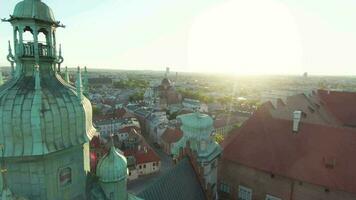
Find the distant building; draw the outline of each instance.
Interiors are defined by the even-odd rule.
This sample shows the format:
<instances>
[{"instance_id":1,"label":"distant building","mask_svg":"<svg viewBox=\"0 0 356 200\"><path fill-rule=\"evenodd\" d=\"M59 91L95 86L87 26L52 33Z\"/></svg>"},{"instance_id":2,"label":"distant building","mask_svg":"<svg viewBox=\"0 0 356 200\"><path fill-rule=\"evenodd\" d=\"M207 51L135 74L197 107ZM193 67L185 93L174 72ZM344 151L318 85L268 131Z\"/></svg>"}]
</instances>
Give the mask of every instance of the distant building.
<instances>
[{"instance_id":1,"label":"distant building","mask_svg":"<svg viewBox=\"0 0 356 200\"><path fill-rule=\"evenodd\" d=\"M157 154L151 147L146 144L142 144L137 147L137 149L129 149L124 151L125 156L132 156L135 158L136 162L136 169L139 176L153 174L151 173L156 173L160 170L161 164L160 158Z\"/></svg>"},{"instance_id":2,"label":"distant building","mask_svg":"<svg viewBox=\"0 0 356 200\"><path fill-rule=\"evenodd\" d=\"M161 136L161 145L164 152L169 155L173 155L172 150L180 139L183 137L183 132L178 128L167 127Z\"/></svg>"},{"instance_id":3,"label":"distant building","mask_svg":"<svg viewBox=\"0 0 356 200\"><path fill-rule=\"evenodd\" d=\"M150 137L152 141L159 144L161 135L163 133L167 126L169 121L168 120L166 113L167 112L152 112L147 118L147 124L149 137Z\"/></svg>"},{"instance_id":4,"label":"distant building","mask_svg":"<svg viewBox=\"0 0 356 200\"><path fill-rule=\"evenodd\" d=\"M144 95L144 100L147 105L156 109L163 110L167 110L170 105L179 104L180 104L182 100L182 96L176 90L172 82L166 77L162 80L162 81L160 85L151 87L147 89Z\"/></svg>"},{"instance_id":5,"label":"distant building","mask_svg":"<svg viewBox=\"0 0 356 200\"><path fill-rule=\"evenodd\" d=\"M333 92L320 90L308 95L301 94L288 97L286 101L278 100L275 106L269 102L265 103L233 134L223 144L223 155L219 167L219 199L259 199L278 200L282 199L309 200L319 199L328 200L340 199L349 200L356 198L356 172L352 169L356 168L356 161L353 157L356 153L356 93L340 92Z\"/></svg>"},{"instance_id":6,"label":"distant building","mask_svg":"<svg viewBox=\"0 0 356 200\"><path fill-rule=\"evenodd\" d=\"M216 134L227 135L234 127L238 125L240 121L239 120L237 116L232 113L231 114L227 114L222 116L218 116L214 121L214 125L215 131Z\"/></svg>"},{"instance_id":7,"label":"distant building","mask_svg":"<svg viewBox=\"0 0 356 200\"><path fill-rule=\"evenodd\" d=\"M111 78L105 77L98 77L96 78L88 78L88 81L90 85L95 85L93 86L98 85L112 85L113 82Z\"/></svg>"},{"instance_id":8,"label":"distant building","mask_svg":"<svg viewBox=\"0 0 356 200\"><path fill-rule=\"evenodd\" d=\"M106 119L98 121L95 122L95 125L100 133L102 137L107 137L111 135L109 134L115 134L121 129L127 126L134 126L140 129L140 125L137 119L135 118L124 118L120 119Z\"/></svg>"}]
</instances>

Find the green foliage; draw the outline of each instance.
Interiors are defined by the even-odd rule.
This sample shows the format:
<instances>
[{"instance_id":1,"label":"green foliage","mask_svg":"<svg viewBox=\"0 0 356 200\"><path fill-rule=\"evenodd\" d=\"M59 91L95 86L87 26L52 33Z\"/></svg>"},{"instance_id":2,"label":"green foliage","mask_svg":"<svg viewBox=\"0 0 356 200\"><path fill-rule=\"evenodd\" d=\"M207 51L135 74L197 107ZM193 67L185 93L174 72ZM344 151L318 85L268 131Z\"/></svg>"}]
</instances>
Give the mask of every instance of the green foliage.
<instances>
[{"instance_id":1,"label":"green foliage","mask_svg":"<svg viewBox=\"0 0 356 200\"><path fill-rule=\"evenodd\" d=\"M126 81L125 80L121 80L119 81L114 83L114 87L116 88L125 89L132 89L139 88L143 89L148 87L149 85L150 84L146 81L141 79L134 79L130 78Z\"/></svg>"},{"instance_id":2,"label":"green foliage","mask_svg":"<svg viewBox=\"0 0 356 200\"><path fill-rule=\"evenodd\" d=\"M94 116L99 115L103 114L102 113L100 109L94 106L93 105L92 111Z\"/></svg>"},{"instance_id":3,"label":"green foliage","mask_svg":"<svg viewBox=\"0 0 356 200\"><path fill-rule=\"evenodd\" d=\"M218 102L224 105L228 105L232 103L233 102L233 98L230 96L223 96L225 97L221 97L217 99Z\"/></svg>"},{"instance_id":4,"label":"green foliage","mask_svg":"<svg viewBox=\"0 0 356 200\"><path fill-rule=\"evenodd\" d=\"M142 91L138 92L137 92L129 96L129 101L132 102L136 101L140 101L144 99L144 92Z\"/></svg>"},{"instance_id":5,"label":"green foliage","mask_svg":"<svg viewBox=\"0 0 356 200\"><path fill-rule=\"evenodd\" d=\"M214 140L219 144L221 144L222 143L224 139L224 135L220 134L215 134L214 136Z\"/></svg>"},{"instance_id":6,"label":"green foliage","mask_svg":"<svg viewBox=\"0 0 356 200\"><path fill-rule=\"evenodd\" d=\"M196 91L181 88L177 90L183 97L183 98L187 98L194 99L198 100L204 103L212 103L214 100L215 99L211 97L206 95L201 91Z\"/></svg>"}]
</instances>

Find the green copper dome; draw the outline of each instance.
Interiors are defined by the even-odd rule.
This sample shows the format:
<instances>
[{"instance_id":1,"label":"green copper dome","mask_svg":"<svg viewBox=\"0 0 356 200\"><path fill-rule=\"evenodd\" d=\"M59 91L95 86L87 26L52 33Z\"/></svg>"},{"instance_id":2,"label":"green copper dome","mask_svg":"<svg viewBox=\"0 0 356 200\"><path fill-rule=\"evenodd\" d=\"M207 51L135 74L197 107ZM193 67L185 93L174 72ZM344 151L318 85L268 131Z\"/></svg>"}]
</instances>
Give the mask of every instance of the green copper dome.
<instances>
[{"instance_id":1,"label":"green copper dome","mask_svg":"<svg viewBox=\"0 0 356 200\"><path fill-rule=\"evenodd\" d=\"M105 182L115 182L123 180L127 177L128 170L127 167L127 161L125 157L118 152L116 151L115 147L111 147L110 151L99 161L97 168L97 177L98 175L100 181Z\"/></svg>"},{"instance_id":2,"label":"green copper dome","mask_svg":"<svg viewBox=\"0 0 356 200\"><path fill-rule=\"evenodd\" d=\"M209 137L213 130L213 119L208 115L196 112L197 113L192 113L181 115L177 117L181 122L182 123L181 130L190 137L195 138L202 138Z\"/></svg>"},{"instance_id":3,"label":"green copper dome","mask_svg":"<svg viewBox=\"0 0 356 200\"><path fill-rule=\"evenodd\" d=\"M13 17L16 18L32 18L48 22L55 22L55 19L52 11L50 7L49 7L44 3L40 1L42 0L23 0L16 5L13 13Z\"/></svg>"},{"instance_id":4,"label":"green copper dome","mask_svg":"<svg viewBox=\"0 0 356 200\"><path fill-rule=\"evenodd\" d=\"M83 144L89 141L96 131L92 124L92 109L90 101L84 97L81 99L78 95L75 88L68 84L58 75L51 74L43 72L37 75L27 76L23 75L6 83L0 87L0 144L5 144L4 149L4 153L6 157L21 156L43 155L62 150L72 146Z\"/></svg>"}]
</instances>

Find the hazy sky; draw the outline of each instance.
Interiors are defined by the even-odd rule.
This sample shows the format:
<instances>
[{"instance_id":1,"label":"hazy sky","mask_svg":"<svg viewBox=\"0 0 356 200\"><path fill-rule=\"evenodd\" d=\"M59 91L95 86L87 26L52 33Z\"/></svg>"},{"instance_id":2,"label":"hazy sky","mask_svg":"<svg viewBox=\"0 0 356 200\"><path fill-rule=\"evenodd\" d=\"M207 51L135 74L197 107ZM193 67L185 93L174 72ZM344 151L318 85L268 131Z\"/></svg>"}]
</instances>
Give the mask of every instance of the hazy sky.
<instances>
[{"instance_id":1,"label":"hazy sky","mask_svg":"<svg viewBox=\"0 0 356 200\"><path fill-rule=\"evenodd\" d=\"M56 18L68 26L57 31L58 42L62 44L65 61L64 65L73 67L78 65L98 68L137 69L144 69L163 70L168 66L174 71L192 71L215 72L243 74L300 74L306 71L313 74L356 75L356 0L350 0L66 0L56 1L44 0L53 10ZM12 38L12 29L8 23L0 23L0 65L8 65L6 61L7 47L7 40ZM17 0L0 0L0 18L7 17L12 11Z\"/></svg>"}]
</instances>

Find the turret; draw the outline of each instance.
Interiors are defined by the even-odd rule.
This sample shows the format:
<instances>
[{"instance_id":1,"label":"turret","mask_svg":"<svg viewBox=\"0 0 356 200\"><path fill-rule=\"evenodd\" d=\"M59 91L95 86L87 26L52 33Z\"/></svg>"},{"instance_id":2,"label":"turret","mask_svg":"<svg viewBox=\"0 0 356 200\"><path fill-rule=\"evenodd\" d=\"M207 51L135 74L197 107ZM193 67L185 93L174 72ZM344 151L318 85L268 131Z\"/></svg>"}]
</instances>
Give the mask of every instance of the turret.
<instances>
[{"instance_id":1,"label":"turret","mask_svg":"<svg viewBox=\"0 0 356 200\"><path fill-rule=\"evenodd\" d=\"M2 21L10 22L13 27L13 31L15 56L12 55L11 51L11 47L9 44L9 52L8 59L11 63L16 62L16 67L20 75L30 75L33 70L32 69L35 64L40 64L40 71L51 71L50 69L55 66L50 64L60 64L64 59L56 53L56 36L55 38L56 27L65 27L55 20L52 10L44 3L39 0L24 0L17 4L12 15L11 14L9 19L5 19ZM46 64L40 62L44 62L44 58Z\"/></svg>"},{"instance_id":2,"label":"turret","mask_svg":"<svg viewBox=\"0 0 356 200\"><path fill-rule=\"evenodd\" d=\"M78 66L77 70L76 85L77 95L80 100L84 99L83 98L83 93L82 89L83 91L82 81L81 70L79 66Z\"/></svg>"},{"instance_id":3,"label":"turret","mask_svg":"<svg viewBox=\"0 0 356 200\"><path fill-rule=\"evenodd\" d=\"M89 97L89 88L88 77L88 73L87 68L85 65L84 71L83 86L83 94L87 97Z\"/></svg>"},{"instance_id":4,"label":"turret","mask_svg":"<svg viewBox=\"0 0 356 200\"><path fill-rule=\"evenodd\" d=\"M125 200L128 198L127 187L126 189L128 171L127 166L127 161L125 157L114 148L113 144L110 150L98 163L96 173L99 179L100 184L107 198L111 200Z\"/></svg>"},{"instance_id":5,"label":"turret","mask_svg":"<svg viewBox=\"0 0 356 200\"><path fill-rule=\"evenodd\" d=\"M70 83L69 75L68 68L67 66L65 69L65 71L64 78L67 83Z\"/></svg>"},{"instance_id":6,"label":"turret","mask_svg":"<svg viewBox=\"0 0 356 200\"><path fill-rule=\"evenodd\" d=\"M63 61L61 46L56 52L56 29L63 26L54 17L51 9L42 0L22 0L16 6L10 18L2 20L11 23L13 28L14 54L9 43L8 60L14 68L14 80L6 82L0 89L0 118L4 120L0 125L0 144L4 144L3 157L7 164L8 186L14 194L20 194L26 198L39 200L56 199L86 199L86 175L90 171L89 142L96 131L92 124L92 109L90 101L82 95L82 90L80 69L78 69L77 89L64 81L58 72Z\"/></svg>"}]
</instances>

